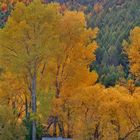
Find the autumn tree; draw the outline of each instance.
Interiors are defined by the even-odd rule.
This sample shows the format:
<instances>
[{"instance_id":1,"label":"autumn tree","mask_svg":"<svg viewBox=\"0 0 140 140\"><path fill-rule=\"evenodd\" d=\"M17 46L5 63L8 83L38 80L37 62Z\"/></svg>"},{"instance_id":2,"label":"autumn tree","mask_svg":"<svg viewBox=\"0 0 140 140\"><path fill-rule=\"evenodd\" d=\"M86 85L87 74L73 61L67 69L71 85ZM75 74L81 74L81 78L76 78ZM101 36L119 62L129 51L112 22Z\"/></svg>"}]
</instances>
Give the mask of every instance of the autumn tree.
<instances>
[{"instance_id":1,"label":"autumn tree","mask_svg":"<svg viewBox=\"0 0 140 140\"><path fill-rule=\"evenodd\" d=\"M101 135L102 136L100 131L101 127L101 114L102 116L100 109L102 102L102 98L104 90L104 88L102 85L93 83L95 84L90 85L86 87L80 87L73 92L75 94L71 97L70 102L72 102L71 106L72 112L74 112L73 118L74 117L73 137L78 140L101 139Z\"/></svg>"},{"instance_id":2,"label":"autumn tree","mask_svg":"<svg viewBox=\"0 0 140 140\"><path fill-rule=\"evenodd\" d=\"M71 104L70 108L72 113L73 119L71 122L73 123L73 137L80 140L87 140L92 139L99 140L97 139L106 140L111 137L112 140L124 140L131 139L138 140L139 138L139 132L140 128L139 121L140 121L139 116L140 115L139 108L140 103L139 100L139 93L140 91L138 87L134 92L132 96L127 88L117 85L114 87L106 88L99 84L96 84L91 86L77 89L74 93L74 95L69 99L69 103Z\"/></svg>"},{"instance_id":3,"label":"autumn tree","mask_svg":"<svg viewBox=\"0 0 140 140\"><path fill-rule=\"evenodd\" d=\"M96 41L95 41L98 30L97 28L93 29L87 28L87 27L84 15L82 12L72 12L66 11L63 16L59 23L58 33L59 39L59 43L58 41L57 47L58 47L56 51L54 51L54 57L50 58L47 68L48 73L46 74L50 76L49 80L50 79L49 83L51 88L53 88L56 95L56 98L54 102L54 113L56 117L62 120L63 120L67 128L66 130L65 130L67 134L64 136L68 137L72 137L71 131L72 127L71 126L71 113L69 106L72 106L69 102L74 93L73 93L76 88L85 87L93 84L94 85L97 79L97 74L94 72L90 72L89 67L90 69L90 63L95 60L95 55L94 53L97 47ZM60 110L56 109L59 103L63 106ZM68 109L67 107L64 111L62 108L67 104L68 104ZM67 122L65 121L64 120L64 115L65 113ZM56 129L53 134L56 135Z\"/></svg>"},{"instance_id":4,"label":"autumn tree","mask_svg":"<svg viewBox=\"0 0 140 140\"><path fill-rule=\"evenodd\" d=\"M11 14L5 27L5 28L0 30L0 40L1 58L1 62L8 71L19 73L20 77L24 79L26 83L31 96L32 112L35 116L36 112L36 101L37 83L37 79L39 79L39 71L42 71L43 64L45 64L48 56L49 56L50 52L50 46L54 46L55 44L55 27L60 16L59 11L59 6L56 4L43 5L40 1L34 1L29 5L27 6L22 3L17 3L15 9ZM32 140L36 140L36 122L34 119L32 122Z\"/></svg>"},{"instance_id":5,"label":"autumn tree","mask_svg":"<svg viewBox=\"0 0 140 140\"><path fill-rule=\"evenodd\" d=\"M134 76L134 80L139 79L140 79L140 38L139 40L140 36L140 29L139 27L135 27L130 33L130 44L126 45L128 46L127 48L127 52L130 64L130 70L131 72Z\"/></svg>"},{"instance_id":6,"label":"autumn tree","mask_svg":"<svg viewBox=\"0 0 140 140\"><path fill-rule=\"evenodd\" d=\"M126 88L125 87L116 85L116 87L112 88L105 89L104 94L104 100L102 97L103 105L101 108L103 115L102 114L103 120L103 133L105 138L103 139L108 139L109 135L111 135L113 139L123 140L132 139L139 139L139 116L139 96L138 91L135 91L133 95L131 95L129 90Z\"/></svg>"},{"instance_id":7,"label":"autumn tree","mask_svg":"<svg viewBox=\"0 0 140 140\"><path fill-rule=\"evenodd\" d=\"M70 84L74 86L73 88L78 86L79 83L83 84L84 79L86 82L86 75L88 75L89 71L90 62L95 60L95 55L94 53L97 47L95 40L98 30L97 28L93 30L89 28L90 29L87 29L84 14L80 12L65 12L64 15L60 21L59 26L58 33L59 31L59 38L58 47L54 53L54 57L50 58L50 62L48 66L48 74L50 73L51 77L53 75L55 84L51 85L56 88L56 97L60 96L62 91L67 84L67 88L64 89L72 88ZM91 73L90 73L92 77L92 74L95 76L95 73ZM88 78L90 77L87 77L88 81L89 80Z\"/></svg>"}]
</instances>

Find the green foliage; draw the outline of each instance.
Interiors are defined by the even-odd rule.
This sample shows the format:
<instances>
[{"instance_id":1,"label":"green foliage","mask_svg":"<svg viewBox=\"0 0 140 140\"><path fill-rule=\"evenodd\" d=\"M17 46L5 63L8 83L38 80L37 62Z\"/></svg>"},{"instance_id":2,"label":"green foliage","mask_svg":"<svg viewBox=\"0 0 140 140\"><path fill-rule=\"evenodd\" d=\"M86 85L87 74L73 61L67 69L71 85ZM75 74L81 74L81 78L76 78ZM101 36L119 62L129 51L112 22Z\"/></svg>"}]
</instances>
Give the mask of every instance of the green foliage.
<instances>
[{"instance_id":1,"label":"green foliage","mask_svg":"<svg viewBox=\"0 0 140 140\"><path fill-rule=\"evenodd\" d=\"M24 118L23 121L23 123L26 128L27 132L25 136L25 140L31 140L31 131L32 125L30 120L29 117L28 118Z\"/></svg>"},{"instance_id":2,"label":"green foliage","mask_svg":"<svg viewBox=\"0 0 140 140\"><path fill-rule=\"evenodd\" d=\"M4 27L4 25L6 21L8 14L7 16L7 12L0 11L0 28Z\"/></svg>"},{"instance_id":3,"label":"green foliage","mask_svg":"<svg viewBox=\"0 0 140 140\"><path fill-rule=\"evenodd\" d=\"M55 93L50 93L52 92L47 93L43 91L39 91L37 95L37 99L38 99L37 103L38 113L37 111L38 117L38 119L42 122L46 122L48 117L49 117L49 116L51 112L50 112L52 108L52 104L51 103L55 96Z\"/></svg>"},{"instance_id":4,"label":"green foliage","mask_svg":"<svg viewBox=\"0 0 140 140\"><path fill-rule=\"evenodd\" d=\"M119 66L115 67L114 65L107 67L109 66L103 65L101 73L103 73L105 74L101 74L100 79L99 77L99 82L100 82L105 85L106 85L106 87L113 86L117 83L115 82L118 81L124 78L125 76L125 74L122 66Z\"/></svg>"},{"instance_id":5,"label":"green foliage","mask_svg":"<svg viewBox=\"0 0 140 140\"><path fill-rule=\"evenodd\" d=\"M97 57L95 64L97 68L97 72L99 73L99 80L103 81L102 80L102 76L107 74L102 69L103 67L107 67L108 71L109 80L110 78L110 70L113 64L116 68L116 66L121 65L123 66L125 70L126 76L128 76L128 61L122 53L122 45L123 39L127 39L129 35L130 29L134 28L134 26L139 25L140 25L140 19L138 15L140 15L140 11L139 7L140 1L136 0L130 1L132 0L126 0L118 2L118 0L105 0L105 2L103 6L104 7L102 11L96 15L93 10L92 15L89 19L89 26L94 27L99 26L100 30L97 40L100 47L97 51L96 53ZM112 73L119 75L119 71L115 71L117 70L115 68L111 73L111 75L115 75ZM115 84L114 80L111 78L112 79L114 84L113 85ZM108 87L108 84L104 84ZM118 79L117 77L116 80Z\"/></svg>"},{"instance_id":6,"label":"green foliage","mask_svg":"<svg viewBox=\"0 0 140 140\"><path fill-rule=\"evenodd\" d=\"M26 134L26 130L22 124L18 122L13 112L10 107L3 105L5 106L1 106L0 104L0 139L3 140L24 140L25 134ZM7 113L8 111L8 115Z\"/></svg>"},{"instance_id":7,"label":"green foliage","mask_svg":"<svg viewBox=\"0 0 140 140\"><path fill-rule=\"evenodd\" d=\"M25 118L23 119L23 123L26 128L27 132L25 138L25 140L31 140L31 136L32 132L31 129L32 131L32 122L30 117ZM43 127L40 122L41 121L37 121L37 123L35 124L37 124L36 128L37 134L37 138L40 139L43 134Z\"/></svg>"}]
</instances>

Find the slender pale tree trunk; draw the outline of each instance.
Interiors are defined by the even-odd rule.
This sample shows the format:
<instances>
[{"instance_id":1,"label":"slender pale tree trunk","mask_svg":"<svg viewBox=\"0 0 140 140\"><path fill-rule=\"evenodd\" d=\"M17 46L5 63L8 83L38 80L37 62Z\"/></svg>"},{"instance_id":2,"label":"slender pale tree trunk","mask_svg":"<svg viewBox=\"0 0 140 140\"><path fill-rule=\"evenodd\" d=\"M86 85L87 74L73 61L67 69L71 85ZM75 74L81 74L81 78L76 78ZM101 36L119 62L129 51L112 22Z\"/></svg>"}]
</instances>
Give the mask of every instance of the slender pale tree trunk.
<instances>
[{"instance_id":1,"label":"slender pale tree trunk","mask_svg":"<svg viewBox=\"0 0 140 140\"><path fill-rule=\"evenodd\" d=\"M34 74L32 78L32 85L31 94L32 98L31 96L32 100L31 98L32 102L32 113L35 114L36 114L36 72L34 72ZM36 120L33 119L32 124L32 140L36 140Z\"/></svg>"}]
</instances>

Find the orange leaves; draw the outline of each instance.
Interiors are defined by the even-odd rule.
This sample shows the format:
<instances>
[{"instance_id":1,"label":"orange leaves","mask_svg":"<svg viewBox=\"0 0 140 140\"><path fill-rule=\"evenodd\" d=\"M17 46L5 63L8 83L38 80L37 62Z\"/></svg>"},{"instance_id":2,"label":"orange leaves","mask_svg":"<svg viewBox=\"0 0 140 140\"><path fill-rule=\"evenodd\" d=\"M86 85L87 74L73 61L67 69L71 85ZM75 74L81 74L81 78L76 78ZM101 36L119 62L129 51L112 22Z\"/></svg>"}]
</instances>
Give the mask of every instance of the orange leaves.
<instances>
[{"instance_id":1,"label":"orange leaves","mask_svg":"<svg viewBox=\"0 0 140 140\"><path fill-rule=\"evenodd\" d=\"M89 68L88 68L90 63L95 60L95 55L94 53L97 47L95 40L98 30L99 29L87 29L84 14L81 12L65 11L61 18L59 23L58 26L58 32L57 34L59 38L59 40L57 43L57 47L56 47L54 52L52 53L55 53L54 57L50 59L50 61L48 64L48 73L53 73L54 77L55 77L56 81L54 84L54 88L57 84L56 88L60 88L59 89L60 94L66 94L73 90L75 88L85 85L89 85L94 84L97 79L97 74L89 72ZM50 72L50 68L52 69Z\"/></svg>"},{"instance_id":2,"label":"orange leaves","mask_svg":"<svg viewBox=\"0 0 140 140\"><path fill-rule=\"evenodd\" d=\"M97 48L97 44L98 43L94 42L90 44L86 47L86 49L84 55L85 55L85 59L87 59L92 60L92 61L96 59L95 55L95 51Z\"/></svg>"},{"instance_id":3,"label":"orange leaves","mask_svg":"<svg viewBox=\"0 0 140 140\"><path fill-rule=\"evenodd\" d=\"M96 72L89 72L89 64L96 59L94 54L97 47L97 45L95 41L98 29L87 29L87 27L84 15L82 12L65 11L60 20L59 24L58 34L59 40L56 48L54 57L50 59L47 66L48 70L47 75L54 75L50 79L51 81L56 80L52 83L51 87L55 88L56 92L57 98L53 103L53 110L54 114L58 116L63 120L66 131L71 130L73 134L75 132L71 129L75 124L75 120L78 121L81 119L82 115L81 116L82 110L85 114L88 105L93 106L93 100L96 95L95 93L93 97L92 91L96 89L100 89L100 86L94 86L97 80L98 76ZM87 103L86 107L80 105L84 102L86 105ZM76 115L80 112L81 117ZM89 111L93 113L92 107ZM93 86L92 89L89 87Z\"/></svg>"},{"instance_id":4,"label":"orange leaves","mask_svg":"<svg viewBox=\"0 0 140 140\"><path fill-rule=\"evenodd\" d=\"M2 11L5 12L7 11L8 7L6 3L2 3L1 8Z\"/></svg>"},{"instance_id":5,"label":"orange leaves","mask_svg":"<svg viewBox=\"0 0 140 140\"><path fill-rule=\"evenodd\" d=\"M139 93L139 89L135 90L134 94L132 96L130 93L128 89L122 86L118 85L114 87L106 88L99 84L95 84L97 85L90 86L86 85L86 86L81 85L77 88L74 88L74 89L61 94L60 99L59 105L61 105L57 107L57 111L59 107L59 111L58 115L62 117L64 122L68 122L70 121L74 129L73 130L74 137L81 140L83 139L85 140L85 134L87 138L91 136L88 132L94 133L96 130L97 125L99 125L98 131L100 131L101 135L104 134L104 136L105 140L108 138L109 133L112 135L113 139L117 139L117 136L120 135L120 137L124 137L128 132L133 130L136 126L139 126L139 121L140 113L139 109L140 103L139 98L140 100ZM68 109L71 113L70 114L71 118L69 121L67 117L67 113Z\"/></svg>"},{"instance_id":6,"label":"orange leaves","mask_svg":"<svg viewBox=\"0 0 140 140\"><path fill-rule=\"evenodd\" d=\"M3 12L7 12L9 9L8 10L9 6L11 6L17 1L15 0L2 0L0 3L0 8Z\"/></svg>"}]
</instances>

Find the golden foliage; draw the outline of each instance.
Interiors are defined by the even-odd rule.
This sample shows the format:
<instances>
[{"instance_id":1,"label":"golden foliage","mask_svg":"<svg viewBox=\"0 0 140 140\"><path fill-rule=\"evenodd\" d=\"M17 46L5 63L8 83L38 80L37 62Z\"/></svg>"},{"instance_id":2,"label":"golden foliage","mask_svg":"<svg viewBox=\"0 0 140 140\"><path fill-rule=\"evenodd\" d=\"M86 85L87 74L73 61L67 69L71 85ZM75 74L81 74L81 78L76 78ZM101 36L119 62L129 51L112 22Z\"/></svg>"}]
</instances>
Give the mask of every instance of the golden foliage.
<instances>
[{"instance_id":1,"label":"golden foliage","mask_svg":"<svg viewBox=\"0 0 140 140\"><path fill-rule=\"evenodd\" d=\"M130 43L127 48L127 52L130 64L130 69L133 75L134 74L138 79L140 76L140 29L139 27L135 27L130 33Z\"/></svg>"}]
</instances>

